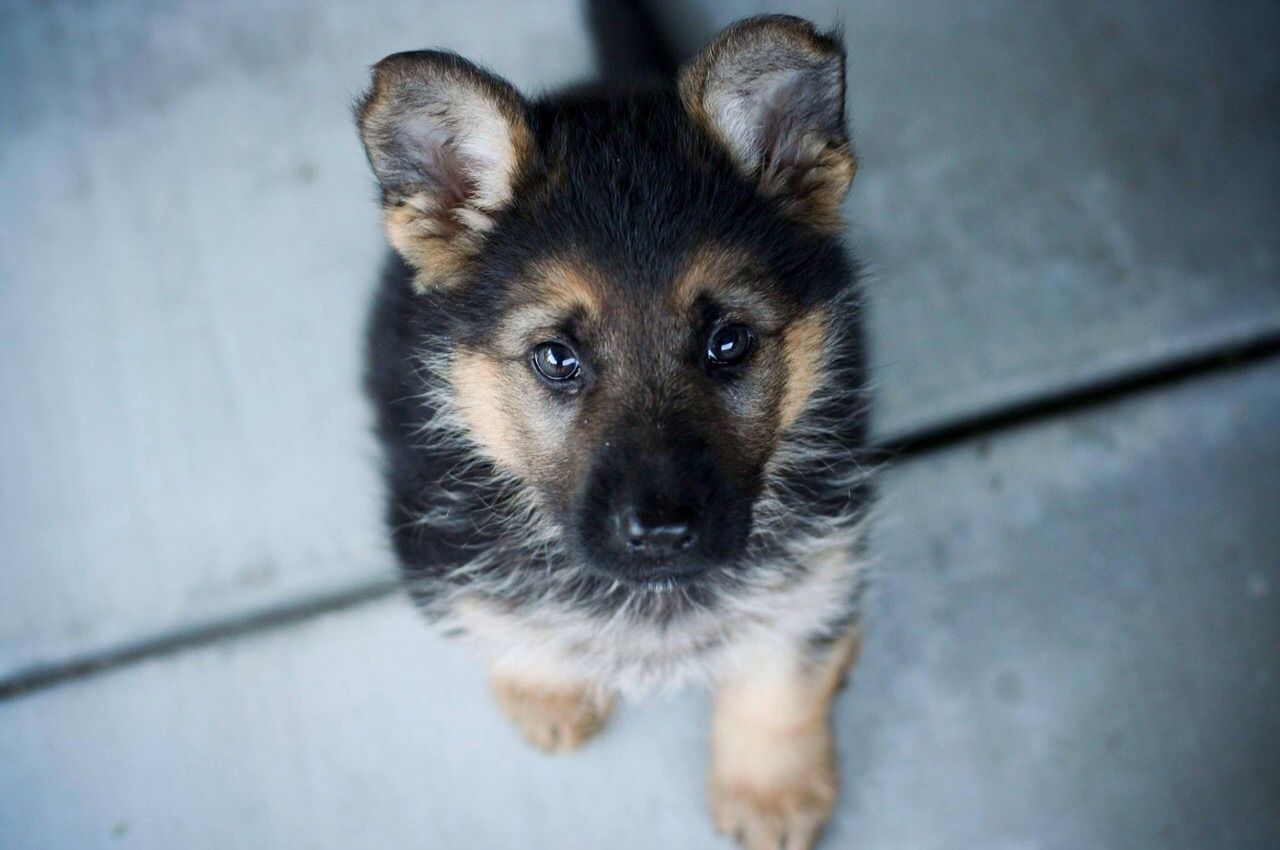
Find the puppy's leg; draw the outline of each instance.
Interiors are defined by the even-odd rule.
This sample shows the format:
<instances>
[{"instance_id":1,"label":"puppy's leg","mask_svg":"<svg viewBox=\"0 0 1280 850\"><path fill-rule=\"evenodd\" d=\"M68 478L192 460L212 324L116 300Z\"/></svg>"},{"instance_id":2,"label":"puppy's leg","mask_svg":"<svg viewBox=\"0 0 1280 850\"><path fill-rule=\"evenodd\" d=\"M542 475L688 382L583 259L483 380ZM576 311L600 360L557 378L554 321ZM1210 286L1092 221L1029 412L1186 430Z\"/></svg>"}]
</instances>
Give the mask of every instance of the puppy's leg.
<instances>
[{"instance_id":1,"label":"puppy's leg","mask_svg":"<svg viewBox=\"0 0 1280 850\"><path fill-rule=\"evenodd\" d=\"M723 679L717 687L711 731L711 757L708 785L711 808L718 829L734 836L748 850L810 850L831 814L839 785L829 714L830 705L858 651L859 640L856 628L816 659L779 650L764 653L741 672Z\"/></svg>"},{"instance_id":2,"label":"puppy's leg","mask_svg":"<svg viewBox=\"0 0 1280 850\"><path fill-rule=\"evenodd\" d=\"M605 726L614 704L613 696L591 682L574 678L544 667L519 669L507 667L494 669L491 679L492 691L500 708L531 744L547 752L564 753L574 750L596 735Z\"/></svg>"}]
</instances>

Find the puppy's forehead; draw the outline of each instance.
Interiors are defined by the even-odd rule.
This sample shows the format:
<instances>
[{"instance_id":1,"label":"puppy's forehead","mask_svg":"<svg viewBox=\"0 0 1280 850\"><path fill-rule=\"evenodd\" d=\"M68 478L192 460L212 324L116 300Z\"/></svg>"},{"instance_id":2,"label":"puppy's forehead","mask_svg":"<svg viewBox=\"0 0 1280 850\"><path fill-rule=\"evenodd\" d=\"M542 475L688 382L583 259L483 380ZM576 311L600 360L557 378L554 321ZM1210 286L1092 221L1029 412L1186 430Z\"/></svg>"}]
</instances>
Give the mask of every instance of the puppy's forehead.
<instances>
[{"instance_id":1,"label":"puppy's forehead","mask_svg":"<svg viewBox=\"0 0 1280 850\"><path fill-rule=\"evenodd\" d=\"M785 310L763 264L746 248L710 242L687 252L675 262L653 263L651 268L618 269L572 252L553 254L530 262L514 284L510 306L500 322L504 338L523 338L570 324L588 326L650 321L665 316L697 322L710 309L739 320L750 320L767 332L785 323Z\"/></svg>"}]
</instances>

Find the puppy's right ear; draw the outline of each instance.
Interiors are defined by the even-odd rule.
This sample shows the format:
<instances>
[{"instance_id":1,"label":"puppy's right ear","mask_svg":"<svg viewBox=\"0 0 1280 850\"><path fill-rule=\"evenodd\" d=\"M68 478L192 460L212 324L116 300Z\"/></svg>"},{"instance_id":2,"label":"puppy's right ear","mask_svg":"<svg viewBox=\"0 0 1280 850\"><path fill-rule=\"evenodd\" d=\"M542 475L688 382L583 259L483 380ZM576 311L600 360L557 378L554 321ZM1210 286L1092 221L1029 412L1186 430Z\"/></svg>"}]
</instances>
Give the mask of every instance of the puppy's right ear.
<instances>
[{"instance_id":1,"label":"puppy's right ear","mask_svg":"<svg viewBox=\"0 0 1280 850\"><path fill-rule=\"evenodd\" d=\"M385 227L390 243L418 272L416 285L423 289L448 285L459 268L478 250L486 232L492 227L494 214L512 202L515 182L532 164L536 152L526 116L526 102L509 83L448 52L421 51L390 55L374 67L372 87L359 106L356 119L370 164L381 186Z\"/></svg>"}]
</instances>

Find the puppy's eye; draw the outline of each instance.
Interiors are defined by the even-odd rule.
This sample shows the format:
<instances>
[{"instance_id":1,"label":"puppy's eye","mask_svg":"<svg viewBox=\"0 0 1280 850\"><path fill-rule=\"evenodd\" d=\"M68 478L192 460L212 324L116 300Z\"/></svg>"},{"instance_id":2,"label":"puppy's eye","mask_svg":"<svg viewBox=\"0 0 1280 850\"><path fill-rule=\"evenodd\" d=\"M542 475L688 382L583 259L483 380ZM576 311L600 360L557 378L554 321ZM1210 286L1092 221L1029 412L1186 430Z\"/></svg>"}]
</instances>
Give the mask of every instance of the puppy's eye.
<instances>
[{"instance_id":1,"label":"puppy's eye","mask_svg":"<svg viewBox=\"0 0 1280 850\"><path fill-rule=\"evenodd\" d=\"M574 350L561 342L543 342L535 348L531 356L533 367L542 377L555 382L568 381L574 379L580 371L580 363Z\"/></svg>"},{"instance_id":2,"label":"puppy's eye","mask_svg":"<svg viewBox=\"0 0 1280 850\"><path fill-rule=\"evenodd\" d=\"M707 339L706 358L710 365L718 367L729 366L742 362L750 351L754 340L754 335L746 325L738 324L724 325L713 331Z\"/></svg>"}]
</instances>

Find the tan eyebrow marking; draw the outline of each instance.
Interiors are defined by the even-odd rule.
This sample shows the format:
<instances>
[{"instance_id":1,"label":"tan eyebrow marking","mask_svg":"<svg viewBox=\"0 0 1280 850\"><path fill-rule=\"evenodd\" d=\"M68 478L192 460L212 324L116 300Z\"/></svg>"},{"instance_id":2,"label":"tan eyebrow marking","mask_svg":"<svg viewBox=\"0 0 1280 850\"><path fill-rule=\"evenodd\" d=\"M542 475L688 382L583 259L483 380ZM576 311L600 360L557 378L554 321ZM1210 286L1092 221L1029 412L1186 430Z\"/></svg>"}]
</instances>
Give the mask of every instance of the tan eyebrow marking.
<instances>
[{"instance_id":1,"label":"tan eyebrow marking","mask_svg":"<svg viewBox=\"0 0 1280 850\"><path fill-rule=\"evenodd\" d=\"M672 307L679 312L688 312L703 296L710 296L731 311L739 311L751 317L766 332L779 328L785 321L777 306L762 294L760 284L765 278L765 272L749 253L741 249L714 243L701 246L691 253L674 280L670 293Z\"/></svg>"},{"instance_id":2,"label":"tan eyebrow marking","mask_svg":"<svg viewBox=\"0 0 1280 850\"><path fill-rule=\"evenodd\" d=\"M601 314L605 295L600 273L582 260L569 257L557 257L541 261L535 265L530 276L530 283L537 288L537 302L546 308L563 314L576 309L583 309L593 318Z\"/></svg>"},{"instance_id":3,"label":"tan eyebrow marking","mask_svg":"<svg viewBox=\"0 0 1280 850\"><path fill-rule=\"evenodd\" d=\"M523 288L528 296L528 303L514 310L504 318L495 336L499 348L507 357L521 356L533 337L551 332L569 316L580 313L589 321L598 320L603 311L605 292L599 272L582 260L571 257L555 257L540 261L530 268L525 278Z\"/></svg>"}]
</instances>

